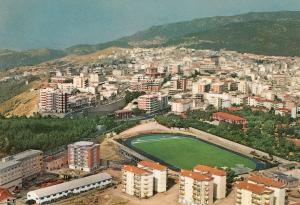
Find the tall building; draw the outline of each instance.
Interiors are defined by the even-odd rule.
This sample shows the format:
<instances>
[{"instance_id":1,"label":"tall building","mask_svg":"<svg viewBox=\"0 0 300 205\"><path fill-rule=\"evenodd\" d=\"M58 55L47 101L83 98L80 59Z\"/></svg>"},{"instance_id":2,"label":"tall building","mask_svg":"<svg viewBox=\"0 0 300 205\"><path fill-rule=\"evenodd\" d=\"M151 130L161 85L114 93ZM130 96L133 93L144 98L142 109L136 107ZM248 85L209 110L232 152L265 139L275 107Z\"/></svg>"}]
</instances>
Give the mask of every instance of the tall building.
<instances>
[{"instance_id":1,"label":"tall building","mask_svg":"<svg viewBox=\"0 0 300 205\"><path fill-rule=\"evenodd\" d=\"M153 173L144 169L129 165L124 165L122 171L122 191L130 195L139 197L140 198L147 198L153 196Z\"/></svg>"},{"instance_id":2,"label":"tall building","mask_svg":"<svg viewBox=\"0 0 300 205\"><path fill-rule=\"evenodd\" d=\"M186 91L187 89L187 78L178 76L174 77L171 80L171 89L174 90Z\"/></svg>"},{"instance_id":3,"label":"tall building","mask_svg":"<svg viewBox=\"0 0 300 205\"><path fill-rule=\"evenodd\" d=\"M199 173L186 170L182 170L180 174L179 197L179 202L188 205L212 205L213 203L213 177Z\"/></svg>"},{"instance_id":4,"label":"tall building","mask_svg":"<svg viewBox=\"0 0 300 205\"><path fill-rule=\"evenodd\" d=\"M138 163L138 167L149 171L153 173L154 181L154 191L159 192L165 192L167 189L167 167L154 162L148 161L142 161Z\"/></svg>"},{"instance_id":5,"label":"tall building","mask_svg":"<svg viewBox=\"0 0 300 205\"><path fill-rule=\"evenodd\" d=\"M285 189L286 185L283 183L272 179L267 177L255 175L251 175L248 179L248 183L252 183L265 186L267 188L274 191L274 205L284 205L285 203L286 190Z\"/></svg>"},{"instance_id":6,"label":"tall building","mask_svg":"<svg viewBox=\"0 0 300 205\"><path fill-rule=\"evenodd\" d=\"M68 102L69 94L61 90L56 90L52 88L45 88L40 90L39 109L40 112L44 112L59 113L67 113L68 111Z\"/></svg>"},{"instance_id":7,"label":"tall building","mask_svg":"<svg viewBox=\"0 0 300 205\"><path fill-rule=\"evenodd\" d=\"M235 202L236 205L249 205L253 204L258 205L273 205L274 203L273 199L274 197L274 191L263 186L257 185L252 183L244 182L239 182L236 187L236 191Z\"/></svg>"},{"instance_id":8,"label":"tall building","mask_svg":"<svg viewBox=\"0 0 300 205\"><path fill-rule=\"evenodd\" d=\"M154 113L161 110L166 108L168 105L168 97L167 95L163 95L159 93L155 94L151 94L143 95L138 98L138 108L142 110L144 110L149 114Z\"/></svg>"},{"instance_id":9,"label":"tall building","mask_svg":"<svg viewBox=\"0 0 300 205\"><path fill-rule=\"evenodd\" d=\"M86 80L84 76L80 75L82 76L75 76L73 79L73 86L76 88L85 88L86 86L85 80Z\"/></svg>"},{"instance_id":10,"label":"tall building","mask_svg":"<svg viewBox=\"0 0 300 205\"><path fill-rule=\"evenodd\" d=\"M191 99L176 99L178 100L174 100L172 103L171 111L175 114L178 114L179 115L184 113L192 109L193 105L193 103Z\"/></svg>"},{"instance_id":11,"label":"tall building","mask_svg":"<svg viewBox=\"0 0 300 205\"><path fill-rule=\"evenodd\" d=\"M211 87L211 91L214 93L219 93L219 94L224 92L224 83L222 82L214 82L216 83L212 83Z\"/></svg>"},{"instance_id":12,"label":"tall building","mask_svg":"<svg viewBox=\"0 0 300 205\"><path fill-rule=\"evenodd\" d=\"M200 81L198 82L194 82L192 86L192 91L193 95L200 94L200 93L209 92L210 88L210 83L205 81Z\"/></svg>"},{"instance_id":13,"label":"tall building","mask_svg":"<svg viewBox=\"0 0 300 205\"><path fill-rule=\"evenodd\" d=\"M22 187L22 182L23 182L42 173L44 169L43 156L43 152L38 150L29 150L10 156L3 158L2 159L0 163L0 186L11 190Z\"/></svg>"},{"instance_id":14,"label":"tall building","mask_svg":"<svg viewBox=\"0 0 300 205\"><path fill-rule=\"evenodd\" d=\"M83 171L90 172L94 170L99 166L100 160L100 145L92 142L86 141L80 141L73 144L68 145L68 160L69 168L72 169L82 170Z\"/></svg>"},{"instance_id":15,"label":"tall building","mask_svg":"<svg viewBox=\"0 0 300 205\"><path fill-rule=\"evenodd\" d=\"M212 177L213 177L213 181L214 189L213 193L214 199L222 199L226 197L226 172L223 170L203 165L198 165L194 167L194 172L199 172L199 173L208 175Z\"/></svg>"}]
</instances>

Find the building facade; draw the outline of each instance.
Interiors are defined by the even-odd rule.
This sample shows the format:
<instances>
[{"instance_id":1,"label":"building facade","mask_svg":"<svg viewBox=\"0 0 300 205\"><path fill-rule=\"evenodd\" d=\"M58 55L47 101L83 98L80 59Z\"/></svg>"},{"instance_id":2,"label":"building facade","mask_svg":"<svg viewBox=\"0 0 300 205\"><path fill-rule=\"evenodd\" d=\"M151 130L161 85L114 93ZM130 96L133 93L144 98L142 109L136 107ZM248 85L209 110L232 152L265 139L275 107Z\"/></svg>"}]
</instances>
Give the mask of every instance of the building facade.
<instances>
[{"instance_id":1,"label":"building facade","mask_svg":"<svg viewBox=\"0 0 300 205\"><path fill-rule=\"evenodd\" d=\"M68 160L69 168L72 169L80 170L88 172L90 172L94 170L99 166L100 162L100 145L92 142L86 141L80 141L73 144L68 145Z\"/></svg>"},{"instance_id":2,"label":"building facade","mask_svg":"<svg viewBox=\"0 0 300 205\"><path fill-rule=\"evenodd\" d=\"M183 204L190 205L212 205L213 203L213 179L211 176L205 175L199 173L186 170L182 170L180 174L179 195L179 202Z\"/></svg>"},{"instance_id":3,"label":"building facade","mask_svg":"<svg viewBox=\"0 0 300 205\"><path fill-rule=\"evenodd\" d=\"M122 171L122 191L128 194L133 196L137 196L139 198L147 198L153 196L153 187L154 189L153 183L154 185L153 177L153 173L144 169L129 165L124 165Z\"/></svg>"},{"instance_id":4,"label":"building facade","mask_svg":"<svg viewBox=\"0 0 300 205\"><path fill-rule=\"evenodd\" d=\"M153 173L154 181L154 191L157 192L165 192L167 189L167 167L154 162L148 161L142 161L138 163L138 167L149 171Z\"/></svg>"}]
</instances>

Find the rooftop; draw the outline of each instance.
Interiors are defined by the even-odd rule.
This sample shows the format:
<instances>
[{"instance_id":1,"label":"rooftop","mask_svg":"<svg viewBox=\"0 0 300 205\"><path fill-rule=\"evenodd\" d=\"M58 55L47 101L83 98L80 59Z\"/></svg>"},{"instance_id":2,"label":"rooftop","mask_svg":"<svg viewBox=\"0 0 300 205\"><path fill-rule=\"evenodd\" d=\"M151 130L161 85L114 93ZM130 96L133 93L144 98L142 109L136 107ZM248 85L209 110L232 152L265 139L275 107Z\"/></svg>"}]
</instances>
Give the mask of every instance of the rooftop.
<instances>
[{"instance_id":1,"label":"rooftop","mask_svg":"<svg viewBox=\"0 0 300 205\"><path fill-rule=\"evenodd\" d=\"M15 198L13 196L7 189L3 188L0 187L0 202L10 198Z\"/></svg>"},{"instance_id":2,"label":"rooftop","mask_svg":"<svg viewBox=\"0 0 300 205\"><path fill-rule=\"evenodd\" d=\"M139 165L146 167L152 168L158 170L163 171L167 170L167 167L159 164L160 163L156 163L151 161L144 161L146 160L139 162Z\"/></svg>"},{"instance_id":3,"label":"rooftop","mask_svg":"<svg viewBox=\"0 0 300 205\"><path fill-rule=\"evenodd\" d=\"M265 184L263 185L277 188L284 188L285 186L285 184L264 176L255 175L251 175L248 179L248 181L250 181L260 184Z\"/></svg>"},{"instance_id":4,"label":"rooftop","mask_svg":"<svg viewBox=\"0 0 300 205\"><path fill-rule=\"evenodd\" d=\"M76 142L72 145L79 146L91 146L95 143L88 141L78 141L80 142Z\"/></svg>"},{"instance_id":5,"label":"rooftop","mask_svg":"<svg viewBox=\"0 0 300 205\"><path fill-rule=\"evenodd\" d=\"M194 171L207 172L213 175L220 176L226 176L226 172L223 170L211 167L204 165L198 165L194 167Z\"/></svg>"},{"instance_id":6,"label":"rooftop","mask_svg":"<svg viewBox=\"0 0 300 205\"><path fill-rule=\"evenodd\" d=\"M242 181L244 182L241 182L237 184L237 188L242 189L248 190L252 192L260 195L265 194L269 194L275 191L272 191L274 190L269 189L264 186L254 184L246 182Z\"/></svg>"},{"instance_id":7,"label":"rooftop","mask_svg":"<svg viewBox=\"0 0 300 205\"><path fill-rule=\"evenodd\" d=\"M238 121L243 121L247 120L247 119L234 115L228 113L222 112L215 112L217 113L213 113L213 115L216 115L225 119L228 119Z\"/></svg>"},{"instance_id":8,"label":"rooftop","mask_svg":"<svg viewBox=\"0 0 300 205\"><path fill-rule=\"evenodd\" d=\"M213 177L203 174L202 174L195 172L187 170L181 170L181 176L188 177L198 181L209 181L213 180Z\"/></svg>"},{"instance_id":9,"label":"rooftop","mask_svg":"<svg viewBox=\"0 0 300 205\"><path fill-rule=\"evenodd\" d=\"M97 182L111 179L111 177L109 174L105 173L101 173L97 174L82 178L74 180L60 184L55 185L40 189L28 192L30 195L30 193L34 194L40 198L41 197L43 197L66 191L66 190L70 190L76 188L87 185Z\"/></svg>"},{"instance_id":10,"label":"rooftop","mask_svg":"<svg viewBox=\"0 0 300 205\"><path fill-rule=\"evenodd\" d=\"M152 173L144 169L136 167L137 166L125 165L123 167L124 172L125 171L126 171L134 173L138 175L147 175Z\"/></svg>"}]
</instances>

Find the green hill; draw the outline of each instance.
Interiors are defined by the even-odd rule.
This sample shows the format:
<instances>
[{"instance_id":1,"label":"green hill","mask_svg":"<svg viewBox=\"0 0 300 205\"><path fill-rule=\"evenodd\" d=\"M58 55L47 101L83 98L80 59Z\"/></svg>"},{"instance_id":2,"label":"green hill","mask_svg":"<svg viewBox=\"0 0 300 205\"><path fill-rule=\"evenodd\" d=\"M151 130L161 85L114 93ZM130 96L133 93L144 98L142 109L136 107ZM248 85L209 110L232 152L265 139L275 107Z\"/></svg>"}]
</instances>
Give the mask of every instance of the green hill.
<instances>
[{"instance_id":1,"label":"green hill","mask_svg":"<svg viewBox=\"0 0 300 205\"><path fill-rule=\"evenodd\" d=\"M64 51L59 50L45 49L36 49L21 51L15 51L9 50L5 49L7 50L0 50L0 70L3 69L7 69L20 66L25 66L34 65L50 60L56 59L62 57L66 55Z\"/></svg>"},{"instance_id":2,"label":"green hill","mask_svg":"<svg viewBox=\"0 0 300 205\"><path fill-rule=\"evenodd\" d=\"M114 41L93 45L76 45L62 51L58 50L42 49L38 49L23 51L0 50L0 70L25 65L34 65L46 61L62 57L69 54L74 54L78 55L87 54L114 46L117 47L146 47L173 46L180 46L201 49L224 49L268 55L300 56L300 11L282 11L280 12L256 12L233 16L221 16L197 19L194 20L155 26L143 31L138 32L131 36L121 38Z\"/></svg>"}]
</instances>

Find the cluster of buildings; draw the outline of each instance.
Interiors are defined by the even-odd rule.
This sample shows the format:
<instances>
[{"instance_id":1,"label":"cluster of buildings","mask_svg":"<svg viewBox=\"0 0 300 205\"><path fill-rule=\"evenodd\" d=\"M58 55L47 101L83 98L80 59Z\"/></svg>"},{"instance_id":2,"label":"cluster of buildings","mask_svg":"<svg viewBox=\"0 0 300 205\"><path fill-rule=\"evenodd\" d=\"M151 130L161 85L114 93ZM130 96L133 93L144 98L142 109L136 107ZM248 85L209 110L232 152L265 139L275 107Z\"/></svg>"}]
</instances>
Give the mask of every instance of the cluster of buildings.
<instances>
[{"instance_id":1,"label":"cluster of buildings","mask_svg":"<svg viewBox=\"0 0 300 205\"><path fill-rule=\"evenodd\" d=\"M193 171L183 170L179 173L179 186L178 201L183 204L190 205L209 205L213 204L214 200L224 199L226 195L226 172L223 170L203 165L196 165ZM168 175L166 167L154 162L148 161L141 161L135 166L129 165L125 165L122 170L122 191L128 194L140 198L147 198L153 196L154 193L159 193L167 191L167 187Z\"/></svg>"},{"instance_id":2,"label":"cluster of buildings","mask_svg":"<svg viewBox=\"0 0 300 205\"><path fill-rule=\"evenodd\" d=\"M286 204L286 184L261 175L250 175L246 181L238 182L236 185L235 201L237 205L246 205L250 204L267 205L282 205Z\"/></svg>"}]
</instances>

